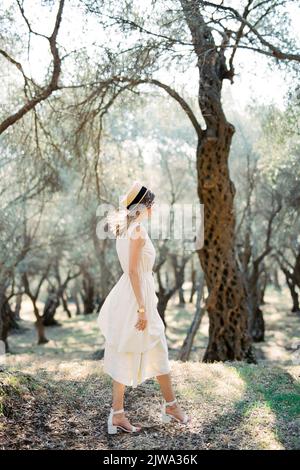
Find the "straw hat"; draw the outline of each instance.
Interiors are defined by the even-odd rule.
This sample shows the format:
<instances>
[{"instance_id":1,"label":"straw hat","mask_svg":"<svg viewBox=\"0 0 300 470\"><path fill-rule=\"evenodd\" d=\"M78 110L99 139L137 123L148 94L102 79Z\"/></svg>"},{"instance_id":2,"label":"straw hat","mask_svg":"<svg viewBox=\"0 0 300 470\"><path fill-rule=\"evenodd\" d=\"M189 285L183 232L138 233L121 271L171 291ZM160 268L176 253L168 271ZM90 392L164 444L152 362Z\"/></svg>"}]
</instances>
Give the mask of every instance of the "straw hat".
<instances>
[{"instance_id":1,"label":"straw hat","mask_svg":"<svg viewBox=\"0 0 300 470\"><path fill-rule=\"evenodd\" d=\"M135 209L133 208L137 206L137 204L141 203L144 197L148 190L142 183L136 180L133 183L127 194L121 196L119 201L122 208L126 207L126 209L130 210Z\"/></svg>"},{"instance_id":2,"label":"straw hat","mask_svg":"<svg viewBox=\"0 0 300 470\"><path fill-rule=\"evenodd\" d=\"M139 180L135 180L129 189L126 194L122 194L119 198L119 208L108 213L107 217L108 227L115 236L118 228L119 233L122 233L127 227L127 215L133 215L136 209L138 209L139 205L143 203L143 199L149 190L146 186L144 186Z\"/></svg>"}]
</instances>

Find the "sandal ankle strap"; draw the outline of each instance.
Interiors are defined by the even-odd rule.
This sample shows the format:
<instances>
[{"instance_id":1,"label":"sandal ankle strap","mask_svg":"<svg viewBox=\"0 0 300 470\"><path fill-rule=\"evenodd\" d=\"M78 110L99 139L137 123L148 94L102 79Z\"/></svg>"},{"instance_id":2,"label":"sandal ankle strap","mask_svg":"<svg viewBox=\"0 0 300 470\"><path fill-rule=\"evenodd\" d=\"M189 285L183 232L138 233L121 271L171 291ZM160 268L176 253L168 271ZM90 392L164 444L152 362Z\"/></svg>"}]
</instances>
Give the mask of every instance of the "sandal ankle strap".
<instances>
[{"instance_id":1,"label":"sandal ankle strap","mask_svg":"<svg viewBox=\"0 0 300 470\"><path fill-rule=\"evenodd\" d=\"M165 405L168 406L170 406L176 403L177 401L176 397L173 401L167 402L164 400L165 401Z\"/></svg>"},{"instance_id":2,"label":"sandal ankle strap","mask_svg":"<svg viewBox=\"0 0 300 470\"><path fill-rule=\"evenodd\" d=\"M123 408L119 410L117 410L115 411L111 406L111 410L112 414L116 414L124 412L124 409Z\"/></svg>"}]
</instances>

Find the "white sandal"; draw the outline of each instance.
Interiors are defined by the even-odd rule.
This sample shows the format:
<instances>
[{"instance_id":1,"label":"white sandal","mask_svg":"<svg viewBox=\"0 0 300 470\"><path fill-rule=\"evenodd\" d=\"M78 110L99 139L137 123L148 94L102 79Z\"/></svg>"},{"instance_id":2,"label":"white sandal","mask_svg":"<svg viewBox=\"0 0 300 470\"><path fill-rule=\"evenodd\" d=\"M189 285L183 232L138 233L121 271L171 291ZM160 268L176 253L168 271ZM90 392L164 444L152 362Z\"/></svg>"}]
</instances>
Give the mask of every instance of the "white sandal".
<instances>
[{"instance_id":1,"label":"white sandal","mask_svg":"<svg viewBox=\"0 0 300 470\"><path fill-rule=\"evenodd\" d=\"M136 427L137 426L131 425L132 429L130 430L120 425L113 425L112 419L114 414L120 413L124 412L124 409L119 409L121 410L114 411L112 407L111 407L109 416L107 421L107 425L108 433L111 434L116 434L119 428L124 431L129 433L138 432L141 430Z\"/></svg>"},{"instance_id":2,"label":"white sandal","mask_svg":"<svg viewBox=\"0 0 300 470\"><path fill-rule=\"evenodd\" d=\"M170 423L172 420L173 419L182 424L187 424L190 420L189 416L185 413L185 416L183 421L168 413L166 413L166 406L170 406L176 403L177 401L176 397L174 400L170 402L166 402L166 400L164 400L164 402L162 406L161 418L163 423Z\"/></svg>"}]
</instances>

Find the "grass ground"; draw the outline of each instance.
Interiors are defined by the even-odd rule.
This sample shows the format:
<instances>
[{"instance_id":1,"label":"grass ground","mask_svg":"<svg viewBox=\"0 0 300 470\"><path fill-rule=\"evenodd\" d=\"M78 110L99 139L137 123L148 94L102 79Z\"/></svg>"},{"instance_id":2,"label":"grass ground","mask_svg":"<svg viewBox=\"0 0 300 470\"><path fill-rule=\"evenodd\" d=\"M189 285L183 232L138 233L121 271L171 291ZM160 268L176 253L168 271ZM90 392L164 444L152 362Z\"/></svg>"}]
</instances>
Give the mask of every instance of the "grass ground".
<instances>
[{"instance_id":1,"label":"grass ground","mask_svg":"<svg viewBox=\"0 0 300 470\"><path fill-rule=\"evenodd\" d=\"M193 420L188 426L161 424L159 418L161 398L158 384L155 379L149 379L136 389L126 387L125 398L125 408L132 423L140 423L144 429L139 435L121 434L110 436L106 434L106 421L111 403L111 378L103 372L103 360L96 360L94 354L103 345L103 338L98 332L95 315L66 319L62 311L58 314L63 326L47 328L47 335L50 340L45 346L37 346L30 305L24 305L22 312L22 325L28 329L21 334L15 334L9 337L12 354L6 355L6 362L0 372L0 445L2 449L213 449L300 449L300 362L295 351L295 342L299 341L300 318L289 312L289 297L286 290L280 292L269 289L266 296L266 303L263 307L267 329L266 342L255 346L259 360L257 366L236 362L205 364L200 362L207 340L208 320L204 318L196 339L190 362L184 363L176 360L178 349L193 315L193 306L188 304L183 308L172 303L167 311L169 355L176 395Z\"/></svg>"}]
</instances>

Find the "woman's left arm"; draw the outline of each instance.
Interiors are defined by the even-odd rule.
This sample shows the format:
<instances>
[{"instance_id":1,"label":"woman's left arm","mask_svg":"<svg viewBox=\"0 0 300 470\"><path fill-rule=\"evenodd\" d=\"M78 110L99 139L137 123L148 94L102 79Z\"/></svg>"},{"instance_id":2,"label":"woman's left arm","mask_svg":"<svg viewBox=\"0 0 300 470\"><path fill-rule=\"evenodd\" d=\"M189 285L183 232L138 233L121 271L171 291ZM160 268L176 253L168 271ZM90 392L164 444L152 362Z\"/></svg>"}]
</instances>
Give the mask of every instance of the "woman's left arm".
<instances>
[{"instance_id":1,"label":"woman's left arm","mask_svg":"<svg viewBox=\"0 0 300 470\"><path fill-rule=\"evenodd\" d=\"M144 239L141 232L141 228L138 226L133 229L133 238L130 237L129 254L129 275L131 283L134 293L136 297L139 308L144 307L145 309L145 305L140 282L138 269L142 248L145 243ZM145 329L141 327L146 323L146 313L140 313L138 322L136 326L140 327L137 329Z\"/></svg>"}]
</instances>

